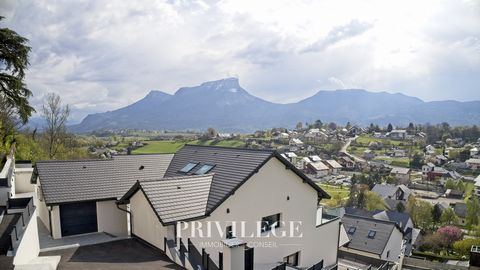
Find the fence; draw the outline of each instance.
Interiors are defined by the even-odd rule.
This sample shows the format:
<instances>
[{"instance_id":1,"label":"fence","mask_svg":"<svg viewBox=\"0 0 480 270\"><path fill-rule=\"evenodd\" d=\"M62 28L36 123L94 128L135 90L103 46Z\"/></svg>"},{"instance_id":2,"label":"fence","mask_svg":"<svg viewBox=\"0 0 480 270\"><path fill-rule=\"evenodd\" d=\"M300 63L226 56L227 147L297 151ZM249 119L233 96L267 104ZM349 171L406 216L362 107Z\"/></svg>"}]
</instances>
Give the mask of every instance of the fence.
<instances>
[{"instance_id":1,"label":"fence","mask_svg":"<svg viewBox=\"0 0 480 270\"><path fill-rule=\"evenodd\" d=\"M189 238L188 238L187 242L188 250L184 245L182 249L183 242L180 238L180 250L182 254L187 254L191 264L195 266L200 266L202 270L223 270L223 253L219 251L219 260L218 267L215 262L205 250L205 248L202 248L201 253Z\"/></svg>"}]
</instances>

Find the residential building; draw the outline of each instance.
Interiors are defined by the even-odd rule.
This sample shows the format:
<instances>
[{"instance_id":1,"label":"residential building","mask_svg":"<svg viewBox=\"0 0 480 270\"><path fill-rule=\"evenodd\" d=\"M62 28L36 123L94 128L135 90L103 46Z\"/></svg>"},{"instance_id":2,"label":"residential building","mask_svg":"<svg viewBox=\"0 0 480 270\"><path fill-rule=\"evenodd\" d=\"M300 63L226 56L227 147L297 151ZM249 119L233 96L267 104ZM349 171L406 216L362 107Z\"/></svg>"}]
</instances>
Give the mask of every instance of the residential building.
<instances>
[{"instance_id":1,"label":"residential building","mask_svg":"<svg viewBox=\"0 0 480 270\"><path fill-rule=\"evenodd\" d=\"M316 161L318 162L309 162L307 165L306 172L310 174L314 174L317 178L323 177L329 175L330 169L329 167L322 162L320 161Z\"/></svg>"},{"instance_id":2,"label":"residential building","mask_svg":"<svg viewBox=\"0 0 480 270\"><path fill-rule=\"evenodd\" d=\"M425 148L425 154L430 155L434 155L436 153L436 149L435 147L431 145L427 145Z\"/></svg>"},{"instance_id":3,"label":"residential building","mask_svg":"<svg viewBox=\"0 0 480 270\"><path fill-rule=\"evenodd\" d=\"M238 236L239 241L265 241L261 236L243 240L238 230L233 230L232 221L246 221L245 231L247 236L257 231L257 222L263 221L262 236L267 235L270 230L290 229L288 224L272 227L274 222L281 221L301 220L305 224L302 228L303 238L273 238L281 248L255 248L255 265L265 267L266 265L274 267L278 262L289 260L290 255L296 258L289 264L300 267L309 267L321 261L327 266L334 266L336 262L339 227L340 220L334 218L325 223L325 218L316 216L318 209L317 202L328 195L287 161L274 151L257 151L242 149L197 146L187 145L175 154L163 178L158 181L139 181L130 189L120 201L129 204L132 215L133 234L159 248L164 249L164 240L174 239L175 223L185 220L190 229L196 222L206 229L208 222L218 222L230 234L222 235L214 229L208 239L196 238L190 230L181 231L182 243L192 242L197 248L204 242L223 242L229 237ZM209 246L204 248L214 262L219 262L218 252L223 250L219 247ZM192 199L188 194L197 194ZM326 244L318 245L319 241Z\"/></svg>"},{"instance_id":4,"label":"residential building","mask_svg":"<svg viewBox=\"0 0 480 270\"><path fill-rule=\"evenodd\" d=\"M369 160L373 159L373 157L374 159L376 155L375 152L369 149L366 149L363 153L363 158Z\"/></svg>"},{"instance_id":5,"label":"residential building","mask_svg":"<svg viewBox=\"0 0 480 270\"><path fill-rule=\"evenodd\" d=\"M330 160L324 160L323 163L328 166L329 170L331 174L338 174L343 167L336 161L332 159Z\"/></svg>"},{"instance_id":6,"label":"residential building","mask_svg":"<svg viewBox=\"0 0 480 270\"><path fill-rule=\"evenodd\" d=\"M174 155L151 155L117 156L107 160L37 162L34 179L38 192L43 195L37 208L42 209L41 219L56 238L74 234L103 231L116 235L127 235L129 227L131 236L139 238L163 251L174 261L183 267L196 269L193 255L185 258L186 244L192 252L204 248L210 262L219 266L221 261L231 264L234 252L241 263L252 262L256 268L270 269L285 261L291 266L304 267L321 264L327 269L336 266L340 227L340 218L322 214L317 202L330 196L276 151L186 145ZM302 238L274 237L271 233L289 232L293 225L289 221L301 221ZM201 226L206 229L212 223L218 223L222 230L212 230L210 235L202 237L187 229ZM247 242L261 243L276 242L275 248L258 246L253 250L247 246ZM236 226L233 221L245 222L243 236Z\"/></svg>"},{"instance_id":7,"label":"residential building","mask_svg":"<svg viewBox=\"0 0 480 270\"><path fill-rule=\"evenodd\" d=\"M480 159L476 158L471 158L465 161L465 162L470 169L475 170L479 170L480 168Z\"/></svg>"},{"instance_id":8,"label":"residential building","mask_svg":"<svg viewBox=\"0 0 480 270\"><path fill-rule=\"evenodd\" d=\"M405 139L407 134L406 130L393 130L387 134L387 137L394 139L400 140L404 140Z\"/></svg>"},{"instance_id":9,"label":"residential building","mask_svg":"<svg viewBox=\"0 0 480 270\"><path fill-rule=\"evenodd\" d=\"M342 218L342 222L348 236L349 240L347 244L340 248L339 257L359 261L371 262L375 260L379 261L379 265L383 262L398 262L403 249L403 235L401 227L395 222L377 219L369 217L360 216L345 214Z\"/></svg>"},{"instance_id":10,"label":"residential building","mask_svg":"<svg viewBox=\"0 0 480 270\"><path fill-rule=\"evenodd\" d=\"M456 215L459 219L459 224L462 225L466 225L467 207L465 203L456 203L453 205L453 209Z\"/></svg>"},{"instance_id":11,"label":"residential building","mask_svg":"<svg viewBox=\"0 0 480 270\"><path fill-rule=\"evenodd\" d=\"M396 179L399 184L407 185L410 181L410 170L409 168L397 167L392 167L392 170L390 171L390 175Z\"/></svg>"},{"instance_id":12,"label":"residential building","mask_svg":"<svg viewBox=\"0 0 480 270\"><path fill-rule=\"evenodd\" d=\"M422 173L423 175L427 175L428 173L433 171L435 167L436 166L432 163L430 162L422 166Z\"/></svg>"},{"instance_id":13,"label":"residential building","mask_svg":"<svg viewBox=\"0 0 480 270\"><path fill-rule=\"evenodd\" d=\"M373 187L372 192L378 193L383 199L386 207L390 210L396 210L399 203L405 206L408 199L413 192L409 188L402 184L397 186L393 185L385 184L377 184Z\"/></svg>"},{"instance_id":14,"label":"residential building","mask_svg":"<svg viewBox=\"0 0 480 270\"><path fill-rule=\"evenodd\" d=\"M342 165L344 167L348 169L356 168L355 167L355 163L350 157L346 156L343 156L338 159L338 163Z\"/></svg>"}]
</instances>

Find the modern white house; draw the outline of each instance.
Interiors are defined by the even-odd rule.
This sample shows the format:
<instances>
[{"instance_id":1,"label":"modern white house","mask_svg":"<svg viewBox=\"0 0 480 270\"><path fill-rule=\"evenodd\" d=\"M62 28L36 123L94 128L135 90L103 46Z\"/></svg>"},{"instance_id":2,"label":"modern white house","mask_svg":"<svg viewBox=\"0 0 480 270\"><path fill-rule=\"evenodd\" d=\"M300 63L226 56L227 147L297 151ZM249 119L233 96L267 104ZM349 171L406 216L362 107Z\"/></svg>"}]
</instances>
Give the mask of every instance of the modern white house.
<instances>
[{"instance_id":1,"label":"modern white house","mask_svg":"<svg viewBox=\"0 0 480 270\"><path fill-rule=\"evenodd\" d=\"M37 162L32 182L37 186L39 218L56 238L92 232L105 232L118 236L130 235L144 241L166 253L174 262L188 269L197 269L196 265L223 265L225 269L271 269L282 264L300 267L322 266L324 270L336 267L340 227L340 218L324 214L319 206L320 200L330 197L325 192L276 151L187 145L174 155L144 155L118 156L104 160L62 161Z\"/></svg>"},{"instance_id":2,"label":"modern white house","mask_svg":"<svg viewBox=\"0 0 480 270\"><path fill-rule=\"evenodd\" d=\"M132 234L163 250L168 249L167 254L173 257L183 244L199 250L202 246L216 265L222 263L224 246L219 244L234 238L254 250L253 266L257 269L271 269L280 263L284 262L291 266L308 267L321 263L327 268L336 266L337 248L339 239L340 221L338 217L322 216L318 204L319 200L329 197L326 193L276 152L216 147L210 147L187 145L174 156L164 178L152 181L138 181L119 202L130 205L132 216ZM208 237L202 236L189 228L208 228L210 224L215 224ZM300 232L301 236L274 237L292 230ZM177 235L178 250L168 244L175 241Z\"/></svg>"}]
</instances>

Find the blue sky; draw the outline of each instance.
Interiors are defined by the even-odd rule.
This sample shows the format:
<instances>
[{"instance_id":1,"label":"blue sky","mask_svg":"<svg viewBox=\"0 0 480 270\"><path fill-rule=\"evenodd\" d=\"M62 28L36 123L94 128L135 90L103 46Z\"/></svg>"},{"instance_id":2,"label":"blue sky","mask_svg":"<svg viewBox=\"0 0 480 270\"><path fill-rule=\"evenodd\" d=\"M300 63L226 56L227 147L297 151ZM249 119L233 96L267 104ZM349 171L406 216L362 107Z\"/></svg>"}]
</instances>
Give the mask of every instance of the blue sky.
<instances>
[{"instance_id":1,"label":"blue sky","mask_svg":"<svg viewBox=\"0 0 480 270\"><path fill-rule=\"evenodd\" d=\"M480 99L480 1L443 0L401 1L368 0L364 1L331 0L327 1L228 1L118 1L100 0L90 1L4 0L0 3L1 14L7 18L1 23L28 37L33 48L27 82L34 95L31 102L38 107L46 92L57 92L72 108L72 119L78 121L89 113L111 110L127 105L141 98L152 89L173 93L178 87L196 85L202 82L234 76L239 77L241 85L252 94L274 102L284 103L293 102L309 96L320 90L359 88L375 91L398 92L418 97L426 101L452 99L464 101Z\"/></svg>"}]
</instances>

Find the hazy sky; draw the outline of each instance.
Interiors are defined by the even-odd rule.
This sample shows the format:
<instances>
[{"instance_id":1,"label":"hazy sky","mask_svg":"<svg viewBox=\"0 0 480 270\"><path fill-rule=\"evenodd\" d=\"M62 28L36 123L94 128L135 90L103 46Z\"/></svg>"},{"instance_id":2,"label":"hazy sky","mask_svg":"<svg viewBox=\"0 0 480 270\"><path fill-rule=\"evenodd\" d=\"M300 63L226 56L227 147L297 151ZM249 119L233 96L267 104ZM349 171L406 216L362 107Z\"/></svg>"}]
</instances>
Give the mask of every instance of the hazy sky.
<instances>
[{"instance_id":1,"label":"hazy sky","mask_svg":"<svg viewBox=\"0 0 480 270\"><path fill-rule=\"evenodd\" d=\"M0 0L0 15L7 17L0 25L11 28L29 39L32 47L31 64L27 77L28 86L34 93L33 104L38 106L46 92L58 92L72 107L74 120L80 119L88 113L106 111L126 105L142 97L152 89L173 93L179 87L196 85L206 81L235 76L239 77L241 85L252 94L274 102L286 103L296 101L322 90L349 88L361 88L373 91L399 92L428 100L480 100L480 1L440 0L359 1L355 0L307 1L245 1L125 1L103 0L80 1L24 0Z\"/></svg>"}]
</instances>

